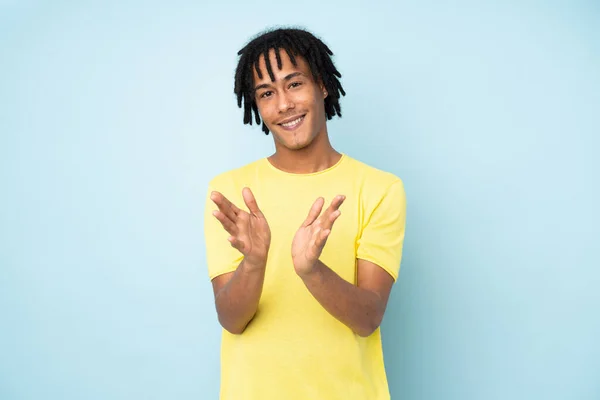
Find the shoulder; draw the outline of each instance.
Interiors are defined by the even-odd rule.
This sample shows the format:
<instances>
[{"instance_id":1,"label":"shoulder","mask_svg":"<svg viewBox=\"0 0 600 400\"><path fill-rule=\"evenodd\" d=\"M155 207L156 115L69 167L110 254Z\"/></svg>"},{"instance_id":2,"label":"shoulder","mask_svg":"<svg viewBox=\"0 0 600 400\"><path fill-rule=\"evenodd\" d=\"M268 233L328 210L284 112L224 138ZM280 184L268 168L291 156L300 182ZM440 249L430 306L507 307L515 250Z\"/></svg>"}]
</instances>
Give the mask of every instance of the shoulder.
<instances>
[{"instance_id":1,"label":"shoulder","mask_svg":"<svg viewBox=\"0 0 600 400\"><path fill-rule=\"evenodd\" d=\"M362 220L363 228L370 224L370 229L385 232L391 228L395 233L399 231L404 223L406 211L406 195L403 180L396 174L354 159L350 159L351 169L353 175L354 189L357 193L357 198L358 206L364 219Z\"/></svg>"},{"instance_id":2,"label":"shoulder","mask_svg":"<svg viewBox=\"0 0 600 400\"><path fill-rule=\"evenodd\" d=\"M395 173L381 169L354 158L347 156L349 169L353 175L355 182L362 188L365 193L370 193L375 195L378 197L392 190L397 191L404 191L404 187L403 180Z\"/></svg>"},{"instance_id":3,"label":"shoulder","mask_svg":"<svg viewBox=\"0 0 600 400\"><path fill-rule=\"evenodd\" d=\"M241 185L243 186L249 184L249 179L255 176L257 171L260 167L264 160L265 159L259 159L238 167L219 173L211 178L209 182L209 187L213 190L224 190L234 188L236 188Z\"/></svg>"}]
</instances>

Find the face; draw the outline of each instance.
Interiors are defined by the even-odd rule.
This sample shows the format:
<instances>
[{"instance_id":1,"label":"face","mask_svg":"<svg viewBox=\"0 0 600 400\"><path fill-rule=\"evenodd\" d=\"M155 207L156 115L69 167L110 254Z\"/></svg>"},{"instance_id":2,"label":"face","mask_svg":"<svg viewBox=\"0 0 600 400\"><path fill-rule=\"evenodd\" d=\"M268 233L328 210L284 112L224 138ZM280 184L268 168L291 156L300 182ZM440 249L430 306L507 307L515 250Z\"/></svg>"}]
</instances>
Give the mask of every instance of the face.
<instances>
[{"instance_id":1,"label":"face","mask_svg":"<svg viewBox=\"0 0 600 400\"><path fill-rule=\"evenodd\" d=\"M324 108L324 100L327 95L323 86L314 81L307 62L301 57L294 57L297 65L293 65L285 50L280 51L282 69L278 70L275 52L272 48L269 54L270 63L276 80L272 82L267 71L264 56L259 59L259 65L262 75L262 80L254 69L254 77L255 99L261 118L274 136L276 147L280 148L282 146L290 150L298 150L308 147L320 136L326 135L326 118Z\"/></svg>"}]
</instances>

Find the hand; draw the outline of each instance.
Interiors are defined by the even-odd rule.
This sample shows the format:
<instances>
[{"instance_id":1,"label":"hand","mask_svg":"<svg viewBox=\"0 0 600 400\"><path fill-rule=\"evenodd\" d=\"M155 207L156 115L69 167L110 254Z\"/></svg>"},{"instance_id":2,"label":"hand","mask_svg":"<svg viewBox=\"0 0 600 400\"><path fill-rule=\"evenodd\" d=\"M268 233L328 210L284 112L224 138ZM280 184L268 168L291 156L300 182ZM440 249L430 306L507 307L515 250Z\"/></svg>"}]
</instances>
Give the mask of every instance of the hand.
<instances>
[{"instance_id":1,"label":"hand","mask_svg":"<svg viewBox=\"0 0 600 400\"><path fill-rule=\"evenodd\" d=\"M328 208L321 214L324 203L324 199L320 196L313 204L307 218L295 234L292 244L292 257L295 270L298 275L304 275L312 271L321 254L334 222L341 214L339 208L346 198L340 195L335 197Z\"/></svg>"},{"instance_id":2,"label":"hand","mask_svg":"<svg viewBox=\"0 0 600 400\"><path fill-rule=\"evenodd\" d=\"M252 193L249 188L244 188L242 192L243 198L249 212L239 209L219 192L212 192L210 198L217 206L219 210L212 213L219 220L226 231L231 235L228 239L232 246L242 253L246 262L254 266L265 266L270 245L271 237L270 229L264 215L260 210Z\"/></svg>"}]
</instances>

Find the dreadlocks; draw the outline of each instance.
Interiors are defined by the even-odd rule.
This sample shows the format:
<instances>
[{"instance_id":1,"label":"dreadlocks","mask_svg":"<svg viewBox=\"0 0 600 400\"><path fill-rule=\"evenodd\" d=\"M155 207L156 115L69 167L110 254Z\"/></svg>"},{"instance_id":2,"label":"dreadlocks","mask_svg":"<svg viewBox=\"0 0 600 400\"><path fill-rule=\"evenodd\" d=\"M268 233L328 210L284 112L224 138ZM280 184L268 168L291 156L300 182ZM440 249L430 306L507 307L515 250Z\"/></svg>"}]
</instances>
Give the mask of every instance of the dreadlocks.
<instances>
[{"instance_id":1,"label":"dreadlocks","mask_svg":"<svg viewBox=\"0 0 600 400\"><path fill-rule=\"evenodd\" d=\"M253 67L261 80L262 72L259 67L259 57L264 56L267 72L273 82L275 79L269 57L269 51L274 48L278 69L283 68L279 50L285 50L293 65L297 65L296 56L304 57L309 66L315 82L322 82L328 94L324 101L325 113L328 120L332 119L335 115L341 116L341 107L339 101L340 95L346 95L339 80L341 75L332 62L333 52L319 39L312 34L302 29L277 29L272 31L268 31L255 38L237 53L240 57L235 74L235 83L234 92L237 97L238 107L244 107L244 114L243 123L252 125L252 111L257 126L261 121L254 96L253 79ZM263 121L262 129L265 134L269 135L269 130Z\"/></svg>"}]
</instances>

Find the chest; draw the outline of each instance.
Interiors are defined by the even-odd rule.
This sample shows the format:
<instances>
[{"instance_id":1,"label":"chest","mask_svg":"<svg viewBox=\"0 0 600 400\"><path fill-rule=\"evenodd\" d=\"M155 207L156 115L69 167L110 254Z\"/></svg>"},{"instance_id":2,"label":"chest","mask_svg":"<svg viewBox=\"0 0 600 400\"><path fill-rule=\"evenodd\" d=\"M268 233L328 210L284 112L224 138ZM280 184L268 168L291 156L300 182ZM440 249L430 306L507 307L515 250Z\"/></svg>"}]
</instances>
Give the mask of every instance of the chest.
<instances>
[{"instance_id":1,"label":"chest","mask_svg":"<svg viewBox=\"0 0 600 400\"><path fill-rule=\"evenodd\" d=\"M283 282L285 277L294 278L289 276L289 272L293 270L291 255L291 247L294 236L299 228L306 219L314 202L320 197L324 198L324 205L321 212L324 213L330 205L336 195L345 195L346 199L340 208L341 214L335 222L320 258L325 264L345 279L351 282L355 281L356 254L357 244L364 221L360 195L350 184L341 182L327 185L281 185L277 187L262 186L256 193L257 201L269 224L272 238L270 255L271 267L274 277ZM277 272L282 269L281 273Z\"/></svg>"}]
</instances>

